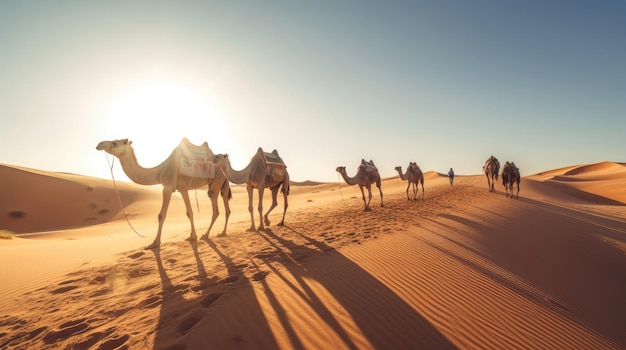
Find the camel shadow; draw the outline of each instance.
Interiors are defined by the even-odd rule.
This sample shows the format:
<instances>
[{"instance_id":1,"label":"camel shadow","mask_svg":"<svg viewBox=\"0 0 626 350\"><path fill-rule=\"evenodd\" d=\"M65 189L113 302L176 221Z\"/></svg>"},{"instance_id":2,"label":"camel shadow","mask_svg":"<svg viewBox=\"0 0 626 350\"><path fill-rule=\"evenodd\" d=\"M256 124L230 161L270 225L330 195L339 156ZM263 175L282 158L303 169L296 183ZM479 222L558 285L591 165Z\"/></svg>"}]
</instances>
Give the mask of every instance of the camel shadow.
<instances>
[{"instance_id":1,"label":"camel shadow","mask_svg":"<svg viewBox=\"0 0 626 350\"><path fill-rule=\"evenodd\" d=\"M263 335L272 334L268 324L257 322L264 319L264 314L256 300L256 296L249 280L242 277L241 266L234 264L211 240L205 240L208 246L213 249L222 260L227 269L229 276L223 279L209 278L204 266L203 260L208 252L199 250L197 241L190 243L196 262L197 276L189 277L178 283L173 283L166 271L161 256L161 249L152 249L161 281L162 288L161 308L154 336L154 349L182 350L190 347L211 348L228 348L249 343L260 348L279 348L274 339ZM234 289L246 302L246 310L238 310L239 315L222 318L219 311L220 304L225 300L224 295ZM254 327L256 331L246 334L237 332L242 328L232 323L240 321L246 327ZM184 297L190 290L196 292L197 297L191 298ZM192 278L198 282L187 283ZM255 337L260 333L263 337Z\"/></svg>"},{"instance_id":2,"label":"camel shadow","mask_svg":"<svg viewBox=\"0 0 626 350\"><path fill-rule=\"evenodd\" d=\"M282 265L286 268L288 275L273 267L271 261L264 261L268 268L290 287L303 302L307 303L335 334L343 342L342 346L356 350L360 345L353 342L347 330L337 318L336 311L329 309L323 298L317 294L311 285L311 280L322 286L349 315L371 347L376 348L424 348L449 349L456 348L444 335L410 305L388 287L357 264L327 244L306 235L293 226L284 226L290 231L307 242L303 246L275 234L271 229L261 234L270 245L282 252Z\"/></svg>"},{"instance_id":3,"label":"camel shadow","mask_svg":"<svg viewBox=\"0 0 626 350\"><path fill-rule=\"evenodd\" d=\"M450 250L434 247L532 301L543 303L541 295L549 295L555 310L620 344L626 344L622 327L626 324L626 301L623 297L626 293L626 257L621 249L607 242L616 241L626 245L626 230L622 221L520 196L520 200L512 203L515 207L515 215L509 216L478 207L478 213L441 214L441 219L429 220L433 228L428 231L451 242L454 246L482 257L508 272L520 277L536 290L524 288L484 269ZM467 215L487 218L488 224L468 217ZM442 234L436 227L441 227L446 234Z\"/></svg>"}]
</instances>

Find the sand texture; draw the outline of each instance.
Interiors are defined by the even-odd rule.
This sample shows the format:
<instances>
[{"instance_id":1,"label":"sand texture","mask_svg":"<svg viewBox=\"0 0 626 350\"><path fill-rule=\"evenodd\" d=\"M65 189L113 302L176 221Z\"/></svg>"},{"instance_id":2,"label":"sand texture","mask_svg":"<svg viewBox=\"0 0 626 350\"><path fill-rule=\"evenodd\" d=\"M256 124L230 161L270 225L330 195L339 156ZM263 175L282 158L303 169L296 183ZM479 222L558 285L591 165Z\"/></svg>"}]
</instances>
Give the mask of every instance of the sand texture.
<instances>
[{"instance_id":1,"label":"sand texture","mask_svg":"<svg viewBox=\"0 0 626 350\"><path fill-rule=\"evenodd\" d=\"M424 199L406 200L406 182L396 177L383 179L384 208L374 187L370 212L364 212L359 188L343 183L292 183L285 226L276 226L282 215L283 199L269 217L272 222L265 232L246 232L250 224L246 190L242 185L232 185L231 216L226 237L216 237L225 223L222 213L207 240L188 242L189 224L180 194L174 194L164 225L161 249L143 250L155 237L162 188L117 182L122 211L112 181L1 164L0 239L0 349L260 349L625 349L626 345L626 164L606 162L563 168L522 177L519 199L506 198L501 182L489 193L485 175L457 176L451 188L446 176L426 171ZM211 205L204 190L190 192L198 235L204 233L210 221ZM269 194L263 204L269 209Z\"/></svg>"}]
</instances>

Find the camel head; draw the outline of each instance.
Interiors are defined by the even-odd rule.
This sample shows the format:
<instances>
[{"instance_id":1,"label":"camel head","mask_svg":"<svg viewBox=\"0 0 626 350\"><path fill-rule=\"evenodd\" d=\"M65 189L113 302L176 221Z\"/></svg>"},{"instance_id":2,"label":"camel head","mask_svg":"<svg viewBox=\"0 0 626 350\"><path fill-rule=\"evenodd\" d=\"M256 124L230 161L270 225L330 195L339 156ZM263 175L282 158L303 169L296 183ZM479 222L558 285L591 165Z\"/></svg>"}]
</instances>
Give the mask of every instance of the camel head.
<instances>
[{"instance_id":1,"label":"camel head","mask_svg":"<svg viewBox=\"0 0 626 350\"><path fill-rule=\"evenodd\" d=\"M103 141L98 144L96 148L98 150L102 150L110 154L118 157L125 153L131 146L132 142L127 139L120 139L122 140L107 141Z\"/></svg>"},{"instance_id":2,"label":"camel head","mask_svg":"<svg viewBox=\"0 0 626 350\"><path fill-rule=\"evenodd\" d=\"M227 165L230 165L230 162L228 154L216 154L214 158L214 162L218 167L223 168Z\"/></svg>"},{"instance_id":3,"label":"camel head","mask_svg":"<svg viewBox=\"0 0 626 350\"><path fill-rule=\"evenodd\" d=\"M397 166L394 168L396 171L400 171L401 173L402 169L401 171L401 166Z\"/></svg>"},{"instance_id":4,"label":"camel head","mask_svg":"<svg viewBox=\"0 0 626 350\"><path fill-rule=\"evenodd\" d=\"M345 174L346 172L346 167L344 166L340 166L336 168L336 171L340 173Z\"/></svg>"}]
</instances>

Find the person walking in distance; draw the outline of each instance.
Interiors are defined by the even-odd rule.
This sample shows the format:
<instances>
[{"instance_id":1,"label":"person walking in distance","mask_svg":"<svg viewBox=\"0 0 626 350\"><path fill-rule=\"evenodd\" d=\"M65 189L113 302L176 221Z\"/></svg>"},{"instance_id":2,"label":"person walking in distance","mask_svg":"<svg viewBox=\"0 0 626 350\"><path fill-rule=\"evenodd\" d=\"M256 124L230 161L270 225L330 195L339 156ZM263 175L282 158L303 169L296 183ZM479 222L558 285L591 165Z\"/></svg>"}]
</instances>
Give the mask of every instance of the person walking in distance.
<instances>
[{"instance_id":1,"label":"person walking in distance","mask_svg":"<svg viewBox=\"0 0 626 350\"><path fill-rule=\"evenodd\" d=\"M450 184L452 186L454 178L454 173L453 168L450 168L450 169L448 173Z\"/></svg>"}]
</instances>

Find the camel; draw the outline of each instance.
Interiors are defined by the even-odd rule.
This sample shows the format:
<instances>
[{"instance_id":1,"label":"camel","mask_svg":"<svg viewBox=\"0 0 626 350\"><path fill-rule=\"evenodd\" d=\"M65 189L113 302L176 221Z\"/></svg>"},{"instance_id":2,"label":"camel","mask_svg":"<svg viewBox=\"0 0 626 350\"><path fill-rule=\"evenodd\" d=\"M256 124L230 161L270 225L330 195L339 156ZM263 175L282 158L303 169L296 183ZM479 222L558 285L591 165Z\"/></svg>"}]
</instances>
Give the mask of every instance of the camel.
<instances>
[{"instance_id":1,"label":"camel","mask_svg":"<svg viewBox=\"0 0 626 350\"><path fill-rule=\"evenodd\" d=\"M246 188L248 193L249 203L248 209L251 217L251 226L247 231L256 231L253 209L253 190L257 188L259 197L258 209L260 220L258 231L264 231L266 226L270 225L268 215L277 205L277 194L280 187L284 197L284 209L282 219L278 225L283 227L286 212L288 205L288 196L290 188L289 177L286 166L276 150L271 153L266 153L260 146L256 154L252 157L250 163L243 169L238 171L232 169L228 154L217 154L215 157L215 164L224 171L229 181L236 184L246 184ZM263 196L265 188L269 188L272 193L272 205L263 217Z\"/></svg>"},{"instance_id":2,"label":"camel","mask_svg":"<svg viewBox=\"0 0 626 350\"><path fill-rule=\"evenodd\" d=\"M490 192L495 191L495 183L498 179L498 174L500 167L499 161L492 155L486 162L484 166L483 165L483 170L487 178L488 182L488 187Z\"/></svg>"},{"instance_id":3,"label":"camel","mask_svg":"<svg viewBox=\"0 0 626 350\"><path fill-rule=\"evenodd\" d=\"M401 179L408 182L406 192L407 196L407 200L410 200L409 189L412 185L413 195L413 200L417 200L418 187L419 183L421 182L422 188L422 200L424 197L424 181L423 174L418 165L414 162L410 162L410 163L405 174L402 173L401 166L394 167L399 174Z\"/></svg>"},{"instance_id":4,"label":"camel","mask_svg":"<svg viewBox=\"0 0 626 350\"><path fill-rule=\"evenodd\" d=\"M213 212L211 223L205 234L200 238L208 239L209 233L219 214L217 202L217 197L221 194L224 204L226 218L224 228L220 236L225 236L230 212L228 200L232 197L230 186L223 171L206 159L214 156L205 141L202 146L194 146L185 137L178 146L165 161L153 168L143 168L138 164L132 144L128 139L100 142L95 149L104 151L118 158L125 173L133 182L143 185L152 185L161 184L163 188L162 192L163 196L161 208L158 217L158 228L155 240L145 249L152 249L160 247L162 228L173 191L180 192L185 203L186 213L191 225L191 233L188 240L194 242L197 238L188 191L194 189L208 186L208 194L211 200ZM206 174L199 176L187 176L181 170L191 161L187 156L190 152L203 155L205 159L199 164L204 168Z\"/></svg>"},{"instance_id":5,"label":"camel","mask_svg":"<svg viewBox=\"0 0 626 350\"><path fill-rule=\"evenodd\" d=\"M371 188L371 184L375 183L380 192L381 202L380 206L384 207L383 199L383 195L381 187L381 179L377 169L372 161L368 162L362 160L356 175L354 177L350 177L347 175L345 166L336 167L336 171L341 174L345 182L349 185L358 185L361 191L364 204L364 211L370 211L370 204L372 197ZM363 187L367 188L368 192L368 199L366 202Z\"/></svg>"},{"instance_id":6,"label":"camel","mask_svg":"<svg viewBox=\"0 0 626 350\"><path fill-rule=\"evenodd\" d=\"M506 161L503 167L502 174L501 174L504 187L505 187L505 196L509 197L508 196L510 191L510 198L513 198L513 186L515 182L517 185L517 191L516 198L519 198L519 189L521 179L520 176L519 169L515 166L514 162L510 162Z\"/></svg>"}]
</instances>

